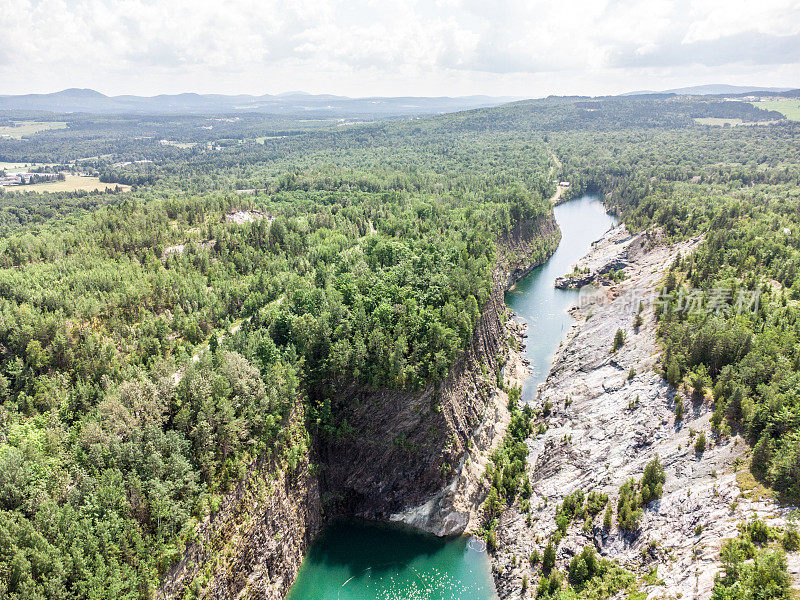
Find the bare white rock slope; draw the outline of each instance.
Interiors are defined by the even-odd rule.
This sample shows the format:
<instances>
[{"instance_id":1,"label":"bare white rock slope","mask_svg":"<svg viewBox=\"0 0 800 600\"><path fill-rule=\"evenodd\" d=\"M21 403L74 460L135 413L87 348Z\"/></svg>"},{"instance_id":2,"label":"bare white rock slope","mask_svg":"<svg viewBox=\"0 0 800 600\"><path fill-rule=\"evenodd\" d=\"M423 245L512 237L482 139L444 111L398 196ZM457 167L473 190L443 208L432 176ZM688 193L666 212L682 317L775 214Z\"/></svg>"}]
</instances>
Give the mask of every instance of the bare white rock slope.
<instances>
[{"instance_id":1,"label":"bare white rock slope","mask_svg":"<svg viewBox=\"0 0 800 600\"><path fill-rule=\"evenodd\" d=\"M657 238L643 234L629 237L620 225L595 244L590 253L604 253L601 262L607 263L609 248L618 247L625 253L626 279L617 285L598 285L594 294L582 294L581 306L572 310L576 320L557 353L550 374L539 390L538 404L553 403L546 433L529 438L528 472L533 488L530 525L516 507L507 510L498 527L498 551L492 561L499 595L502 599L523 597L522 579L525 574L534 585L539 575L527 559L535 548L541 553L555 527L555 510L564 496L576 490L605 492L615 507L619 488L630 477L641 478L646 463L658 454L667 474L663 497L646 508L638 537L628 539L613 526L610 532L603 532L601 513L591 531L584 533L579 524L572 526L558 548L557 565L564 570L572 555L591 543L604 555L642 574L657 564L659 584L644 588L650 598L709 599L719 564L719 549L723 539L737 535L736 524L757 514L773 525L782 525L786 511L770 500L751 499L738 488L736 468L748 451L742 438L718 440L711 435L709 402L694 403L685 397L687 412L682 424L676 425L673 412L676 392L667 385L660 374L652 295L676 254L691 252L701 241L694 240L671 247L659 244ZM703 454L695 454L693 432L705 431L710 445ZM610 352L617 329L625 331L626 341L617 352ZM644 304L642 327L634 328L634 319L640 299ZM789 566L796 581L800 567L797 555L789 555ZM595 263L590 255L582 264Z\"/></svg>"}]
</instances>

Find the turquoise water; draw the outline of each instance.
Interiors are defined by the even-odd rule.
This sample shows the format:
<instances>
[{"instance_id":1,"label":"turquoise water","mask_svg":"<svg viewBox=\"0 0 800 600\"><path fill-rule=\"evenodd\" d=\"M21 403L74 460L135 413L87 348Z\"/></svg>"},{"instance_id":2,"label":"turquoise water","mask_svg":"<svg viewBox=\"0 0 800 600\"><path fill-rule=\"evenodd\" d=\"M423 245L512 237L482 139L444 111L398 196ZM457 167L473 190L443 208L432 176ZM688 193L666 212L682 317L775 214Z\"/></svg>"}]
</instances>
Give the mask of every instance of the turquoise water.
<instances>
[{"instance_id":1,"label":"turquoise water","mask_svg":"<svg viewBox=\"0 0 800 600\"><path fill-rule=\"evenodd\" d=\"M566 311L577 302L580 291L556 289L553 284L557 277L569 273L574 263L588 251L592 243L603 235L617 221L613 216L606 214L603 204L594 196L587 195L564 203L555 207L554 212L562 233L561 242L552 257L543 265L537 268L505 295L506 304L528 325L528 334L525 356L530 360L531 374L523 385L522 398L526 402L535 399L537 387L547 376L555 352L572 322L572 318Z\"/></svg>"},{"instance_id":2,"label":"turquoise water","mask_svg":"<svg viewBox=\"0 0 800 600\"><path fill-rule=\"evenodd\" d=\"M304 560L287 600L491 600L496 598L489 565L481 540L471 540L464 536L453 538L439 538L400 527L353 520L335 522L325 529Z\"/></svg>"},{"instance_id":3,"label":"turquoise water","mask_svg":"<svg viewBox=\"0 0 800 600\"><path fill-rule=\"evenodd\" d=\"M287 600L495 600L496 596L489 563L481 542L464 536L444 539L400 527L352 520L330 524L314 543L303 563ZM552 257L506 294L506 302L530 326L526 354L534 371L523 389L523 397L530 400L549 369L553 354L572 320L566 311L577 299L577 291L554 289L553 284L556 277L564 274L614 222L595 197L587 196L556 206L555 215L562 232L561 243Z\"/></svg>"}]
</instances>

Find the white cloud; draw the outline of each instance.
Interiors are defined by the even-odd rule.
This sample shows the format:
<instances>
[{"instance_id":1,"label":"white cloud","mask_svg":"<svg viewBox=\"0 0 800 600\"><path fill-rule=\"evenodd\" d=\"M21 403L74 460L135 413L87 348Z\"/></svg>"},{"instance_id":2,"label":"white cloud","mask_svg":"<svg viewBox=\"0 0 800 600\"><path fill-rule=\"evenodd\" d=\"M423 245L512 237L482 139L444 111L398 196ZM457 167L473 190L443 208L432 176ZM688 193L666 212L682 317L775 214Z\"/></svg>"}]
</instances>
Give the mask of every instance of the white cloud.
<instances>
[{"instance_id":1,"label":"white cloud","mask_svg":"<svg viewBox=\"0 0 800 600\"><path fill-rule=\"evenodd\" d=\"M265 93L299 88L353 95L388 94L450 94L475 93L534 95L549 93L604 93L640 87L661 87L709 81L800 86L800 9L794 0L588 0L541 1L509 0L238 0L5 0L0 17L0 93L47 91L74 86L91 87L107 93L152 93L185 91Z\"/></svg>"},{"instance_id":2,"label":"white cloud","mask_svg":"<svg viewBox=\"0 0 800 600\"><path fill-rule=\"evenodd\" d=\"M782 0L761 0L754 2L747 0L706 0L693 3L691 10L694 18L683 41L688 43L703 40L713 40L747 31L782 36L800 33L800 5Z\"/></svg>"}]
</instances>

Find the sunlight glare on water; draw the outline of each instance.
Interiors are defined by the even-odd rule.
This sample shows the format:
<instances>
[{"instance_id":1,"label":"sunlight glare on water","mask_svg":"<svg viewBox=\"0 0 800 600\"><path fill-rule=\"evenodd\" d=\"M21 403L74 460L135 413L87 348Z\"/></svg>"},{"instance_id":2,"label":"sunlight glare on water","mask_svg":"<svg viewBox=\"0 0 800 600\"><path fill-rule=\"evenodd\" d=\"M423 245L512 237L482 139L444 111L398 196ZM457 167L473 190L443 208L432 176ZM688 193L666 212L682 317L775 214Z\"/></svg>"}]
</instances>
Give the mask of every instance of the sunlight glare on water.
<instances>
[{"instance_id":1,"label":"sunlight glare on water","mask_svg":"<svg viewBox=\"0 0 800 600\"><path fill-rule=\"evenodd\" d=\"M496 596L484 544L471 542L467 536L444 539L399 527L346 519L330 525L315 543L305 560L287 600L494 600Z\"/></svg>"}]
</instances>

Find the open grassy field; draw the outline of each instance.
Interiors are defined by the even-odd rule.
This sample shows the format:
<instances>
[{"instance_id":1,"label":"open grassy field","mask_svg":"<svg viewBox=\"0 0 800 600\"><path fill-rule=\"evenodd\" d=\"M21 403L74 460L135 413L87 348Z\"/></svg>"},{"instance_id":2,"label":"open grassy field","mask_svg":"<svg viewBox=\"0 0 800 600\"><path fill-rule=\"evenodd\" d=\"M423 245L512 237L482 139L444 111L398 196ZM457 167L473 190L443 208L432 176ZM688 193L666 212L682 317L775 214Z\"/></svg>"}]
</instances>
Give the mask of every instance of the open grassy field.
<instances>
[{"instance_id":1,"label":"open grassy field","mask_svg":"<svg viewBox=\"0 0 800 600\"><path fill-rule=\"evenodd\" d=\"M64 122L56 122L22 121L14 122L14 126L0 126L0 137L5 136L17 139L21 139L42 131L57 129L65 129L68 125Z\"/></svg>"},{"instance_id":2,"label":"open grassy field","mask_svg":"<svg viewBox=\"0 0 800 600\"><path fill-rule=\"evenodd\" d=\"M22 163L4 162L0 161L0 171L4 171L10 173L26 172L35 167L42 166L35 163Z\"/></svg>"},{"instance_id":3,"label":"open grassy field","mask_svg":"<svg viewBox=\"0 0 800 600\"><path fill-rule=\"evenodd\" d=\"M118 186L125 191L130 190L130 186L120 184L106 183L100 182L99 178L95 177L85 177L68 175L64 181L55 181L23 186L17 186L6 188L8 191L33 192L41 193L44 192L101 191Z\"/></svg>"},{"instance_id":4,"label":"open grassy field","mask_svg":"<svg viewBox=\"0 0 800 600\"><path fill-rule=\"evenodd\" d=\"M776 100L774 101L770 101L756 102L752 103L755 107L766 110L772 110L777 111L785 115L789 120L800 121L800 100Z\"/></svg>"}]
</instances>

